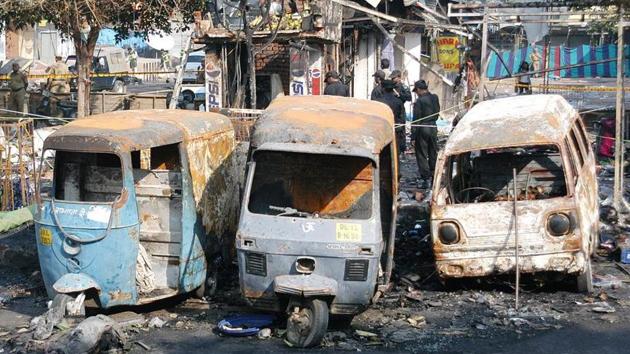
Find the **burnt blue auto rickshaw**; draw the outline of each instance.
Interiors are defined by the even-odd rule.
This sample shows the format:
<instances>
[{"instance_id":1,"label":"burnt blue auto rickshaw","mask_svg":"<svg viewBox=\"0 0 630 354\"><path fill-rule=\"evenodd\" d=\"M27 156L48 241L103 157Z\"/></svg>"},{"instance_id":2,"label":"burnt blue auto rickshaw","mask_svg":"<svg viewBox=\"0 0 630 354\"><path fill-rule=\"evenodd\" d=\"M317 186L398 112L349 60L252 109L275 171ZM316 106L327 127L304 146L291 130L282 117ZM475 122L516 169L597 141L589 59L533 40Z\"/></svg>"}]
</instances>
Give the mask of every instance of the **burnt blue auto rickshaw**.
<instances>
[{"instance_id":1,"label":"burnt blue auto rickshaw","mask_svg":"<svg viewBox=\"0 0 630 354\"><path fill-rule=\"evenodd\" d=\"M233 245L238 216L238 179L231 160L235 146L234 132L229 119L221 114L160 110L108 113L72 122L53 133L44 142L44 155L54 155L53 171L40 176L40 181L52 177L51 187L41 187L35 221L38 252L44 282L49 296L60 304L70 301L80 302L84 299L93 299L100 308L142 304L183 293L195 291L199 295L212 290L216 280L214 276L219 261Z\"/></svg>"},{"instance_id":2,"label":"burnt blue auto rickshaw","mask_svg":"<svg viewBox=\"0 0 630 354\"><path fill-rule=\"evenodd\" d=\"M242 295L251 306L260 309L288 313L287 339L293 346L304 347L317 345L326 332L330 313L349 320L369 305L377 291L384 291L389 283L394 249L397 185L397 163L392 112L386 105L373 101L329 96L283 97L273 101L256 123L252 135L245 190L236 242Z\"/></svg>"}]
</instances>

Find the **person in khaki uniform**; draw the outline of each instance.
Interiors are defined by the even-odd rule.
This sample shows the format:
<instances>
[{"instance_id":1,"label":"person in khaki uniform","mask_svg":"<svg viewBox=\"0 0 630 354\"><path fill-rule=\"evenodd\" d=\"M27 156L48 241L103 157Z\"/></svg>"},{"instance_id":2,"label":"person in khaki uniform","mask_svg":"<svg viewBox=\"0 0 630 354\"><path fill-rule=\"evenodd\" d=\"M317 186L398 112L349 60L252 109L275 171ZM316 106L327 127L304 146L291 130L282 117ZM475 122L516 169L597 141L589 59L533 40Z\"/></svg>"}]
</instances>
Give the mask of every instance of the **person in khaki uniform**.
<instances>
[{"instance_id":1,"label":"person in khaki uniform","mask_svg":"<svg viewBox=\"0 0 630 354\"><path fill-rule=\"evenodd\" d=\"M19 66L17 63L13 63L12 67L12 71L9 76L9 84L10 92L9 96L8 109L12 111L20 112L24 113L24 107L26 92L28 85L28 81L27 76L23 73L19 71Z\"/></svg>"},{"instance_id":2,"label":"person in khaki uniform","mask_svg":"<svg viewBox=\"0 0 630 354\"><path fill-rule=\"evenodd\" d=\"M54 94L59 93L69 93L70 89L68 81L68 78L62 78L54 77L48 79L47 87L50 92ZM66 75L70 73L67 64L64 63L61 56L55 56L55 63L48 67L46 70L47 73L53 75Z\"/></svg>"}]
</instances>

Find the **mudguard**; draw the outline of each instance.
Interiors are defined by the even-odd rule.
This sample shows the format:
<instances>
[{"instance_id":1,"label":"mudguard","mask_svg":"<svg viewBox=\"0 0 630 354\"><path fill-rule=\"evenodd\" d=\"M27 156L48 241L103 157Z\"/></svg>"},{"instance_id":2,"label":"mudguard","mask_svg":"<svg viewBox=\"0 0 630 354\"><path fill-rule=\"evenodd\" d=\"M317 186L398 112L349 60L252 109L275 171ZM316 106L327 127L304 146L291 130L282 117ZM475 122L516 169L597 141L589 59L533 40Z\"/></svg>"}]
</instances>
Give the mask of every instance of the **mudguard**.
<instances>
[{"instance_id":1,"label":"mudguard","mask_svg":"<svg viewBox=\"0 0 630 354\"><path fill-rule=\"evenodd\" d=\"M93 288L100 292L101 288L96 281L89 276L85 274L75 274L71 273L69 274L65 274L60 278L53 284L53 289L58 293L68 293L81 292Z\"/></svg>"},{"instance_id":2,"label":"mudguard","mask_svg":"<svg viewBox=\"0 0 630 354\"><path fill-rule=\"evenodd\" d=\"M337 281L329 278L314 274L306 275L299 274L301 275L282 275L274 278L274 290L276 293L293 295L306 297L319 296L336 296L338 286Z\"/></svg>"}]
</instances>

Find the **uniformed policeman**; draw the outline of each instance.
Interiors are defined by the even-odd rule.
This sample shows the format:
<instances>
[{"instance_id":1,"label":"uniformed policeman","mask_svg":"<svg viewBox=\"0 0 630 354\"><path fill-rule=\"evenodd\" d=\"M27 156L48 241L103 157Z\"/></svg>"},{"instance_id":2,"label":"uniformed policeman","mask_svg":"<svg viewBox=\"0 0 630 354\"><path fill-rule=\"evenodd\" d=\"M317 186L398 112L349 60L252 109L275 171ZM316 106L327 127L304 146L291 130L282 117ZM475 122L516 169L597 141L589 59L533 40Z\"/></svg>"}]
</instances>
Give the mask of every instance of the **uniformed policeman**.
<instances>
[{"instance_id":1,"label":"uniformed policeman","mask_svg":"<svg viewBox=\"0 0 630 354\"><path fill-rule=\"evenodd\" d=\"M9 84L10 92L9 96L8 109L12 111L20 112L24 113L24 107L26 92L28 85L28 81L27 76L23 73L19 71L19 67L18 63L12 63L12 71L9 76Z\"/></svg>"},{"instance_id":2,"label":"uniformed policeman","mask_svg":"<svg viewBox=\"0 0 630 354\"><path fill-rule=\"evenodd\" d=\"M53 94L62 93L66 93L70 92L69 81L68 77L58 77L58 75L67 75L70 73L67 64L63 62L61 56L57 55L55 58L55 63L48 67L46 70L47 73L54 76L48 79L47 86L48 90Z\"/></svg>"},{"instance_id":3,"label":"uniformed policeman","mask_svg":"<svg viewBox=\"0 0 630 354\"><path fill-rule=\"evenodd\" d=\"M412 127L412 140L414 144L416 159L421 179L419 187L423 189L431 188L432 179L435 168L438 148L437 143L437 129L436 122L439 117L440 109L439 98L434 94L429 92L427 83L423 80L415 81L413 92L417 94L417 98L414 104L413 111L413 118L419 126Z\"/></svg>"},{"instance_id":4,"label":"uniformed policeman","mask_svg":"<svg viewBox=\"0 0 630 354\"><path fill-rule=\"evenodd\" d=\"M376 101L382 102L389 106L394 115L395 124L405 124L405 110L402 102L394 93L395 83L391 80L383 80L381 84L382 90L382 94ZM399 162L401 157L404 152L405 146L405 140L404 127L400 126L395 129L395 136L397 145Z\"/></svg>"},{"instance_id":5,"label":"uniformed policeman","mask_svg":"<svg viewBox=\"0 0 630 354\"><path fill-rule=\"evenodd\" d=\"M324 95L331 95L338 96L349 97L349 87L341 82L339 78L339 74L334 70L326 73L326 80L325 78L326 86L324 91Z\"/></svg>"}]
</instances>

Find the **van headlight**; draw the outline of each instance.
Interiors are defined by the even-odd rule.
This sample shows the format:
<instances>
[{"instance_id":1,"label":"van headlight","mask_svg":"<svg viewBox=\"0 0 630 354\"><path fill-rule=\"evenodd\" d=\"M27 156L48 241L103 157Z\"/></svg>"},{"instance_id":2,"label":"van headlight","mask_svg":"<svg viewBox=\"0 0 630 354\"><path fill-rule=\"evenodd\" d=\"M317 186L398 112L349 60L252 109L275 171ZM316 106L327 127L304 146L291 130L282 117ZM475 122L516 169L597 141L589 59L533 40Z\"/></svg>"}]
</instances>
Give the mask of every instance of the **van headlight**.
<instances>
[{"instance_id":1,"label":"van headlight","mask_svg":"<svg viewBox=\"0 0 630 354\"><path fill-rule=\"evenodd\" d=\"M449 245L459 242L460 236L459 228L457 224L452 222L444 222L439 225L438 231L438 236L441 242L441 243Z\"/></svg>"},{"instance_id":2,"label":"van headlight","mask_svg":"<svg viewBox=\"0 0 630 354\"><path fill-rule=\"evenodd\" d=\"M574 224L571 219L567 214L563 213L554 213L549 216L547 220L547 229L550 234L554 236L563 236L568 234L572 231Z\"/></svg>"}]
</instances>

